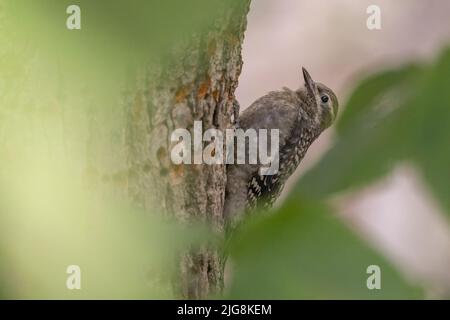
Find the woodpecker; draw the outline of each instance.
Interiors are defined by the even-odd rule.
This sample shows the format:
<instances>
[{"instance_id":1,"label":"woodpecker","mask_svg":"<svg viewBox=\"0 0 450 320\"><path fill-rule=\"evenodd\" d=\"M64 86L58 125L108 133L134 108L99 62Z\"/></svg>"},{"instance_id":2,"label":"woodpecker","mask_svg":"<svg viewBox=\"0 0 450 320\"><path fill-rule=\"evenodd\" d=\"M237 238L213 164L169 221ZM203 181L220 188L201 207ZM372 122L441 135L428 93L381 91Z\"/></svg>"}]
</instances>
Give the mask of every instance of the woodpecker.
<instances>
[{"instance_id":1,"label":"woodpecker","mask_svg":"<svg viewBox=\"0 0 450 320\"><path fill-rule=\"evenodd\" d=\"M224 208L224 217L227 228L234 228L245 214L258 209L267 209L271 207L280 194L289 176L294 172L305 155L309 147L318 136L335 121L338 110L338 99L332 90L323 84L314 82L307 70L302 67L304 86L295 91L285 87L280 91L273 91L255 101L251 106L244 110L236 121L236 116L240 112L235 110L235 122L243 131L251 128L256 129L279 130L279 169L277 173L272 175L260 175L261 164L232 164L227 166L227 179Z\"/></svg>"}]
</instances>

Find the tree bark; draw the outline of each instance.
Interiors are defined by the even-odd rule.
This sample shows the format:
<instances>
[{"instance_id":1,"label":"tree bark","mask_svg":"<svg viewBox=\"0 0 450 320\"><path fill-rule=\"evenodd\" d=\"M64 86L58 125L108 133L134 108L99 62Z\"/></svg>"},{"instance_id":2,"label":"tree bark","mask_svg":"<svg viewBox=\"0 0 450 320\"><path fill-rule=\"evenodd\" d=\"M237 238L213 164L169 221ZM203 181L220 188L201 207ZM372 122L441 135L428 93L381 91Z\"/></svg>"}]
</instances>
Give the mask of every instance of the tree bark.
<instances>
[{"instance_id":1,"label":"tree bark","mask_svg":"<svg viewBox=\"0 0 450 320\"><path fill-rule=\"evenodd\" d=\"M222 233L224 229L223 208L226 180L226 165L174 165L170 158L170 135L177 128L187 128L193 136L194 121L202 121L203 131L209 128L224 130L231 127L232 121L234 93L242 67L241 47L243 40L250 0L229 1L227 7L217 17L212 25L205 31L194 34L182 44L177 44L167 63L158 68L151 67L142 76L142 89L135 92L127 103L127 130L126 134L127 158L127 194L140 207L146 210L155 210L167 216L173 215L184 224L199 220L208 223L217 233ZM222 292L224 270L218 250L209 244L201 248L194 248L180 257L178 272L173 284L177 293L181 298L200 299Z\"/></svg>"}]
</instances>

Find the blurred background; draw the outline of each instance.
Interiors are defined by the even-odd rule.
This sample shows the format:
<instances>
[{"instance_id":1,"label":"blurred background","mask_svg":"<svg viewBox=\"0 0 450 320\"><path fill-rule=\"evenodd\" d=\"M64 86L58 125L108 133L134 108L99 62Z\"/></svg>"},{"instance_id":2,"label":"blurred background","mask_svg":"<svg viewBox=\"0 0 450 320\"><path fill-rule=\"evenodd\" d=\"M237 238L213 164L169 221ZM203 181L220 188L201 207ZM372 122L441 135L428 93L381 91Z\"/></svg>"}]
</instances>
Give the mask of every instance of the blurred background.
<instances>
[{"instance_id":1,"label":"blurred background","mask_svg":"<svg viewBox=\"0 0 450 320\"><path fill-rule=\"evenodd\" d=\"M339 120L314 143L277 203L274 215L262 215L248 221L231 242L225 297L254 299L445 298L450 297L450 166L450 89L450 26L448 22L449 2L445 0L366 1L336 0L252 0L242 52L244 64L236 94L242 109L268 92L286 86L294 89L304 84L300 69L303 65L314 79L334 89L340 101ZM128 178L126 116L138 86L153 79L140 76L142 70L159 75L174 44L185 43L192 35L205 30L222 14L224 2L208 0L183 1L111 0L107 2L79 0L84 17L83 33L65 29L66 9L72 0L0 0L0 298L173 298L174 256L190 248L219 240L202 225L183 226L131 205L117 189L126 190ZM83 290L66 290L67 265L80 265L83 275ZM366 284L368 265L379 265L382 272L382 290L369 290ZM369 4L381 8L381 30L368 30L366 24ZM147 101L148 113L154 105Z\"/></svg>"},{"instance_id":2,"label":"blurred background","mask_svg":"<svg viewBox=\"0 0 450 320\"><path fill-rule=\"evenodd\" d=\"M242 109L250 105L254 100L270 91L286 86L293 89L304 84L300 71L302 65L306 67L314 79L327 85L335 91L340 101L341 113L357 81L372 73L412 62L428 62L434 60L440 52L450 44L450 26L448 22L449 2L442 0L420 1L391 1L387 0L363 1L340 0L336 1L258 0L252 2L243 49L244 65L236 94ZM428 297L437 297L450 291L450 227L448 216L444 216L442 207L438 204L414 167L409 162L397 164L393 173L358 191L341 194L332 200L343 220L370 242L414 282L424 283ZM284 199L300 176L320 159L333 141L334 130L331 126L311 147L304 160L287 186L279 203ZM366 27L367 7L374 4L381 8L381 30L370 30Z\"/></svg>"}]
</instances>

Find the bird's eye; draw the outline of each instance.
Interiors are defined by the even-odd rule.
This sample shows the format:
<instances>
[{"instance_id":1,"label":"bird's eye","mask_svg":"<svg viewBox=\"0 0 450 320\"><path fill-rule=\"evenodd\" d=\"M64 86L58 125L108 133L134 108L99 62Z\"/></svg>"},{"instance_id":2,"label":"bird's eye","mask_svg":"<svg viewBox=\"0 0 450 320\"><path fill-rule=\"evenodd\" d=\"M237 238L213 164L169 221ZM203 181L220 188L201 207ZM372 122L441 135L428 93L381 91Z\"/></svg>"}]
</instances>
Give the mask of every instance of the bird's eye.
<instances>
[{"instance_id":1,"label":"bird's eye","mask_svg":"<svg viewBox=\"0 0 450 320\"><path fill-rule=\"evenodd\" d=\"M321 100L323 103L327 103L329 101L329 97L327 95L323 95L322 97L321 95Z\"/></svg>"}]
</instances>

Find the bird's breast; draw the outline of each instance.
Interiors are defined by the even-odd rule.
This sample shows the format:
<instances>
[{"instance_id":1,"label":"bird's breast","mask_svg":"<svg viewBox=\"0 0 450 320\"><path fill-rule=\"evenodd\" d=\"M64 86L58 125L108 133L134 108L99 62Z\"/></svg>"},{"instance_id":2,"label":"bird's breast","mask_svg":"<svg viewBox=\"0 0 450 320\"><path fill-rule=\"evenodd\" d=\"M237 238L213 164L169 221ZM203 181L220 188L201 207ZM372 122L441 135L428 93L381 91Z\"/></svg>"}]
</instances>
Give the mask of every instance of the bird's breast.
<instances>
[{"instance_id":1,"label":"bird's breast","mask_svg":"<svg viewBox=\"0 0 450 320\"><path fill-rule=\"evenodd\" d=\"M294 129L294 133L291 139L288 140L285 146L281 149L280 154L280 163L284 165L280 169L280 174L284 176L289 176L293 173L300 163L304 157L309 147L312 143L317 137L319 133L313 128L308 127L304 126L300 126Z\"/></svg>"}]
</instances>

